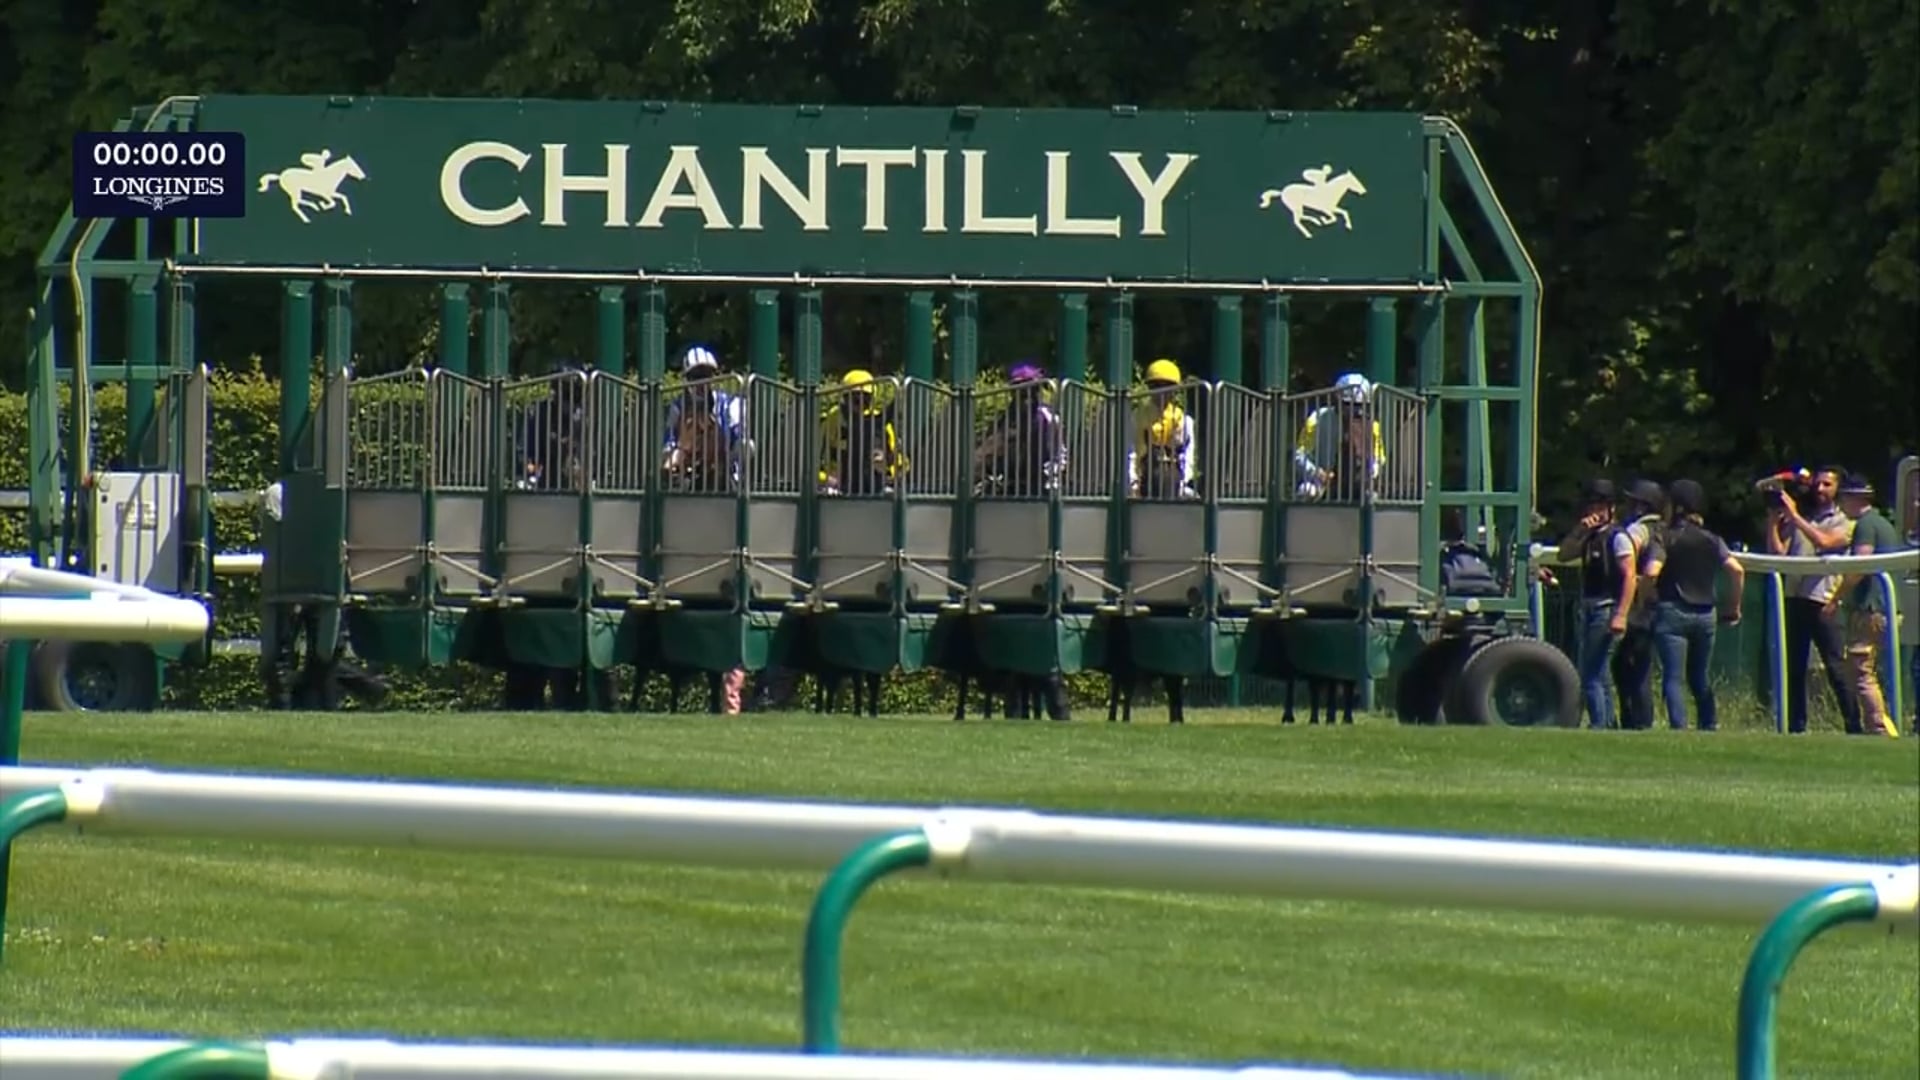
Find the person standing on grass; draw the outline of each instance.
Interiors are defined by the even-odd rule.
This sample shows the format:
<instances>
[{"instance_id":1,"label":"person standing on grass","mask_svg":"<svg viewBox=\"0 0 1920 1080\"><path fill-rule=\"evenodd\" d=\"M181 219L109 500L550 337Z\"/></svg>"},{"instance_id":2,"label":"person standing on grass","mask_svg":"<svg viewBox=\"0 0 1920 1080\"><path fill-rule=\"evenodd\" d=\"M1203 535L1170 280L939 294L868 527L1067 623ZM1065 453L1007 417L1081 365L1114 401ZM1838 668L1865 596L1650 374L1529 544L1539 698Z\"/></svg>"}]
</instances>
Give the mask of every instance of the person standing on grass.
<instances>
[{"instance_id":1,"label":"person standing on grass","mask_svg":"<svg viewBox=\"0 0 1920 1080\"><path fill-rule=\"evenodd\" d=\"M1796 578L1785 601L1785 655L1779 658L1786 672L1788 733L1805 734L1808 726L1808 672L1810 651L1817 651L1842 715L1847 733L1858 734L1861 728L1857 704L1845 681L1846 662L1843 630L1829 602L1839 593L1839 574ZM1839 468L1825 467L1812 474L1805 512L1790 491L1779 491L1765 534L1769 554L1802 557L1845 554L1848 550L1854 524L1834 504L1843 473Z\"/></svg>"},{"instance_id":2,"label":"person standing on grass","mask_svg":"<svg viewBox=\"0 0 1920 1080\"><path fill-rule=\"evenodd\" d=\"M1723 571L1729 579L1729 602L1720 618L1731 626L1740 622L1745 572L1722 537L1703 526L1704 492L1700 484L1690 479L1675 480L1668 492L1672 516L1664 537L1664 560L1654 587L1653 639L1662 670L1662 694L1670 729L1685 730L1685 690L1691 690L1698 731L1717 731L1716 703L1708 672L1716 636L1716 586Z\"/></svg>"},{"instance_id":3,"label":"person standing on grass","mask_svg":"<svg viewBox=\"0 0 1920 1080\"><path fill-rule=\"evenodd\" d=\"M1609 729L1615 726L1615 703L1608 665L1618 641L1627 628L1628 610L1636 587L1635 554L1632 543L1614 521L1615 485L1598 477L1584 485L1582 514L1574 528L1559 541L1558 561L1580 566L1581 617L1577 632L1577 664L1585 709L1591 729Z\"/></svg>"},{"instance_id":4,"label":"person standing on grass","mask_svg":"<svg viewBox=\"0 0 1920 1080\"><path fill-rule=\"evenodd\" d=\"M1847 668L1857 703L1860 734L1898 736L1897 721L1888 711L1876 661L1887 626L1888 605L1877 580L1866 574L1846 574L1826 604L1824 617L1834 619L1841 604L1845 603L1844 639ZM1902 540L1892 523L1873 506L1874 487L1863 477L1852 473L1843 480L1836 495L1839 508L1852 523L1851 553L1859 557L1903 551Z\"/></svg>"},{"instance_id":5,"label":"person standing on grass","mask_svg":"<svg viewBox=\"0 0 1920 1080\"><path fill-rule=\"evenodd\" d=\"M1620 529L1630 543L1634 560L1633 575L1637 583L1629 598L1621 601L1626 613L1626 629L1619 637L1610 665L1617 695L1621 728L1628 730L1650 730L1654 722L1652 683L1654 644L1652 631L1654 584L1663 566L1662 508L1666 495L1658 483L1642 478L1628 485L1625 502L1626 522Z\"/></svg>"}]
</instances>

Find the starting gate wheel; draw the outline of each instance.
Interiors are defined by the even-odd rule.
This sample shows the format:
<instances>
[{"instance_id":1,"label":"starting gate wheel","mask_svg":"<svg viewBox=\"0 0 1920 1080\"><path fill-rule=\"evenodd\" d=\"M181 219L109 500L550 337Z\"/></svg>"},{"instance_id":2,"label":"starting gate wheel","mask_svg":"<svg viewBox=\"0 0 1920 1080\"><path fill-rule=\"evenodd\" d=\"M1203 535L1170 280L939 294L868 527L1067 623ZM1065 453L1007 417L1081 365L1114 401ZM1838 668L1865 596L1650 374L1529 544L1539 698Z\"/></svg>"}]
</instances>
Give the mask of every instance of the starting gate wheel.
<instances>
[{"instance_id":1,"label":"starting gate wheel","mask_svg":"<svg viewBox=\"0 0 1920 1080\"><path fill-rule=\"evenodd\" d=\"M1469 656L1445 705L1446 719L1449 724L1578 727L1582 715L1578 673L1566 655L1553 645L1535 638L1517 635L1489 641Z\"/></svg>"},{"instance_id":2,"label":"starting gate wheel","mask_svg":"<svg viewBox=\"0 0 1920 1080\"><path fill-rule=\"evenodd\" d=\"M159 690L158 672L153 652L145 646L91 642L49 641L37 646L31 661L41 702L57 712L149 712L158 706Z\"/></svg>"}]
</instances>

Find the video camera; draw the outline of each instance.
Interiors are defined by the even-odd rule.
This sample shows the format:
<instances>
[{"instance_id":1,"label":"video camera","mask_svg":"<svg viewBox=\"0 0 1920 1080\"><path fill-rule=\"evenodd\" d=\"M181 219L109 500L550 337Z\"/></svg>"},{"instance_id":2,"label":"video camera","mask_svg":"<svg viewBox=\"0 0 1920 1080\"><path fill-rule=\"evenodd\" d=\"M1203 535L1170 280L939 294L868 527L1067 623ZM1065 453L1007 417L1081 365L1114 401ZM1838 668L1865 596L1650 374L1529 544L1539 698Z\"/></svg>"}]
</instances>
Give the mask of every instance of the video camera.
<instances>
[{"instance_id":1,"label":"video camera","mask_svg":"<svg viewBox=\"0 0 1920 1080\"><path fill-rule=\"evenodd\" d=\"M1812 472L1805 468L1783 470L1762 478L1755 483L1755 490L1761 494L1764 501L1769 508L1779 508L1784 506L1783 493L1792 497L1797 502L1803 502L1812 490Z\"/></svg>"}]
</instances>

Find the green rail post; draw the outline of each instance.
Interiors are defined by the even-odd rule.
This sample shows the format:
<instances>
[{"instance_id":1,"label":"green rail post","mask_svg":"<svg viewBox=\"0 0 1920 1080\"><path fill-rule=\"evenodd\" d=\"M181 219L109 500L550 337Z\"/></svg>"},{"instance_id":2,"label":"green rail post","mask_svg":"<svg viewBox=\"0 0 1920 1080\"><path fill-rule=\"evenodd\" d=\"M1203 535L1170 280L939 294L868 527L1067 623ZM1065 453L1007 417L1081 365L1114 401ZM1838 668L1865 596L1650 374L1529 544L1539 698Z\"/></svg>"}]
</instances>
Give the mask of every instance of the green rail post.
<instances>
[{"instance_id":1,"label":"green rail post","mask_svg":"<svg viewBox=\"0 0 1920 1080\"><path fill-rule=\"evenodd\" d=\"M23 725L26 683L28 676L28 660L36 642L22 640L13 640L4 644L4 665L0 667L0 767L18 764Z\"/></svg>"},{"instance_id":2,"label":"green rail post","mask_svg":"<svg viewBox=\"0 0 1920 1080\"><path fill-rule=\"evenodd\" d=\"M205 1042L175 1049L155 1056L135 1065L121 1074L121 1080L271 1080L272 1072L267 1052L263 1046L237 1043Z\"/></svg>"},{"instance_id":3,"label":"green rail post","mask_svg":"<svg viewBox=\"0 0 1920 1080\"><path fill-rule=\"evenodd\" d=\"M1792 963L1812 940L1829 929L1850 922L1870 922L1878 915L1878 894L1870 884L1831 886L1809 894L1782 911L1766 929L1751 955L1741 986L1737 1026L1737 1080L1772 1080L1775 1074L1777 996Z\"/></svg>"},{"instance_id":4,"label":"green rail post","mask_svg":"<svg viewBox=\"0 0 1920 1080\"><path fill-rule=\"evenodd\" d=\"M870 840L840 863L823 884L815 900L805 932L802 977L803 1049L809 1053L838 1053L842 961L845 932L854 906L867 889L896 871L929 865L932 856L931 843L923 831L916 830Z\"/></svg>"},{"instance_id":5,"label":"green rail post","mask_svg":"<svg viewBox=\"0 0 1920 1080\"><path fill-rule=\"evenodd\" d=\"M18 836L39 825L57 823L65 818L68 808L65 794L57 788L22 793L0 803L0 959L4 959L4 933L10 873L11 843Z\"/></svg>"}]
</instances>

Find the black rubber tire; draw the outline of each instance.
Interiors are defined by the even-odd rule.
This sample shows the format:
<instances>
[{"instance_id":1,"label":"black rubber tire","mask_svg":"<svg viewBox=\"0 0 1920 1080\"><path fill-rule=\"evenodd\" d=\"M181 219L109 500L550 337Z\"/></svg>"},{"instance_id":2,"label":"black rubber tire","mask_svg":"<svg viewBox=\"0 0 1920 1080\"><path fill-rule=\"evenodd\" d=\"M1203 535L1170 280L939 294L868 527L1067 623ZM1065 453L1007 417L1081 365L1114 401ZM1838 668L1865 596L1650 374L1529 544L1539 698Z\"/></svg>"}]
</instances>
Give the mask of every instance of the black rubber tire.
<instances>
[{"instance_id":1,"label":"black rubber tire","mask_svg":"<svg viewBox=\"0 0 1920 1080\"><path fill-rule=\"evenodd\" d=\"M114 643L50 641L37 646L30 664L42 704L56 712L149 712L158 706L159 688L154 654L144 646Z\"/></svg>"},{"instance_id":2,"label":"black rubber tire","mask_svg":"<svg viewBox=\"0 0 1920 1080\"><path fill-rule=\"evenodd\" d=\"M1449 724L1578 727L1581 719L1581 695L1577 670L1564 653L1550 644L1532 637L1514 636L1491 640L1471 655L1463 668L1446 711Z\"/></svg>"},{"instance_id":3,"label":"black rubber tire","mask_svg":"<svg viewBox=\"0 0 1920 1080\"><path fill-rule=\"evenodd\" d=\"M1446 702L1475 643L1466 637L1450 636L1436 639L1424 646L1400 677L1395 690L1395 709L1398 720L1403 724L1432 725L1441 720Z\"/></svg>"}]
</instances>

